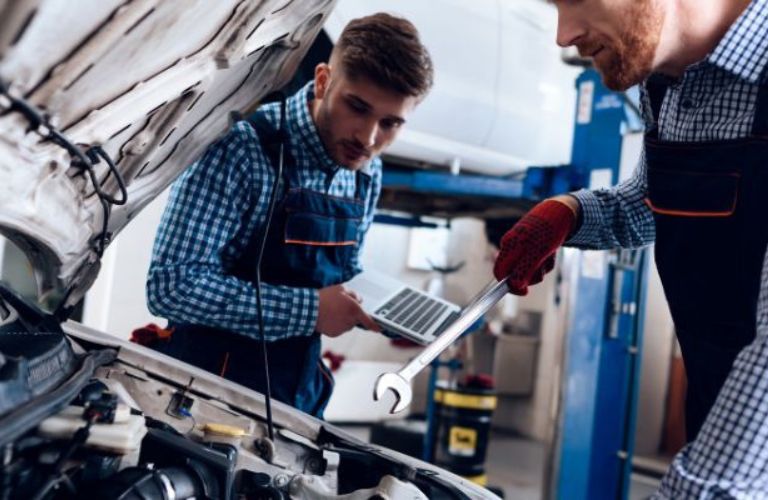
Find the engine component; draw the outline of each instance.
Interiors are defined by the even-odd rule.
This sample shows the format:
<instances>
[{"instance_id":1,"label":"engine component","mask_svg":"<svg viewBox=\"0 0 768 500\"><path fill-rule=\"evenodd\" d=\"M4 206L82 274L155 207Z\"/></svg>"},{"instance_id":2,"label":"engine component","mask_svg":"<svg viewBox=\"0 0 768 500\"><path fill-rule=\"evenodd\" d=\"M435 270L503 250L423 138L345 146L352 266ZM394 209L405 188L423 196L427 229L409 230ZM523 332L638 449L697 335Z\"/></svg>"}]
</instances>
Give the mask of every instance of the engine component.
<instances>
[{"instance_id":1,"label":"engine component","mask_svg":"<svg viewBox=\"0 0 768 500\"><path fill-rule=\"evenodd\" d=\"M0 316L0 351L3 355L0 361L0 415L18 407L35 396L45 393L72 374L77 364L72 350L57 319L44 313L5 287L0 287L0 304L3 304Z\"/></svg>"},{"instance_id":2,"label":"engine component","mask_svg":"<svg viewBox=\"0 0 768 500\"><path fill-rule=\"evenodd\" d=\"M401 481L390 475L384 476L376 487L356 491L352 493L338 496L329 491L319 482L314 480L312 476L300 476L294 477L289 486L291 497L312 500L328 499L349 500L366 500L371 499L384 500L397 499L428 500L427 496L413 484Z\"/></svg>"},{"instance_id":3,"label":"engine component","mask_svg":"<svg viewBox=\"0 0 768 500\"><path fill-rule=\"evenodd\" d=\"M134 500L155 499L159 500L204 499L216 499L220 497L214 495L219 491L211 485L216 482L204 466L188 467L172 467L155 470L147 468L136 467L126 468L119 473L103 482L94 489L90 498L97 499Z\"/></svg>"},{"instance_id":4,"label":"engine component","mask_svg":"<svg viewBox=\"0 0 768 500\"><path fill-rule=\"evenodd\" d=\"M244 496L248 499L269 500L283 500L289 498L286 494L272 484L273 480L269 474L244 471L241 478L240 490L240 494Z\"/></svg>"},{"instance_id":5,"label":"engine component","mask_svg":"<svg viewBox=\"0 0 768 500\"><path fill-rule=\"evenodd\" d=\"M144 417L130 414L130 410L124 405L119 405L113 423L94 423L90 428L90 433L84 445L107 450L120 454L125 454L138 449L142 440L147 432ZM83 408L75 406L70 406L60 413L43 421L40 425L38 431L41 436L54 439L68 439L74 436L75 432L86 424L83 419Z\"/></svg>"},{"instance_id":6,"label":"engine component","mask_svg":"<svg viewBox=\"0 0 768 500\"><path fill-rule=\"evenodd\" d=\"M235 469L238 453L236 448L227 444L213 443L205 445L194 441L185 436L165 430L150 428L147 435L142 443L140 462L146 464L153 464L158 468L181 467L193 468L199 476L206 479L201 483L205 486L204 493L197 496L200 498L208 498L226 500L232 498L234 494Z\"/></svg>"},{"instance_id":7,"label":"engine component","mask_svg":"<svg viewBox=\"0 0 768 500\"><path fill-rule=\"evenodd\" d=\"M181 419L189 417L191 413L191 409L194 403L194 399L186 395L186 391L177 391L172 396L166 411L168 415Z\"/></svg>"},{"instance_id":8,"label":"engine component","mask_svg":"<svg viewBox=\"0 0 768 500\"><path fill-rule=\"evenodd\" d=\"M211 423L207 423L202 427L203 437L204 441L208 442L228 444L234 446L239 446L242 441L242 438L246 435L246 431L240 428L223 424Z\"/></svg>"}]
</instances>

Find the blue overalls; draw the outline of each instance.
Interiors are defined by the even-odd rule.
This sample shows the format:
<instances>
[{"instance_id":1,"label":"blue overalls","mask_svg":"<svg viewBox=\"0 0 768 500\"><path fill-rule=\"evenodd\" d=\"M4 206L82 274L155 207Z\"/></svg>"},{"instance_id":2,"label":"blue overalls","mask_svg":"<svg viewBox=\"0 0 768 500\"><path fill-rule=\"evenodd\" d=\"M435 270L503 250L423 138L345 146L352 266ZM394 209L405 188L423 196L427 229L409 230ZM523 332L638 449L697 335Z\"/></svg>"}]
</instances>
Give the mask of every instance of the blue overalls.
<instances>
[{"instance_id":1,"label":"blue overalls","mask_svg":"<svg viewBox=\"0 0 768 500\"><path fill-rule=\"evenodd\" d=\"M687 374L686 421L688 441L695 438L715 400L739 352L755 339L757 306L762 268L768 240L766 201L768 197L768 86L764 84L759 93L752 135L745 139L690 143L661 141L656 127L645 135L645 148L648 170L648 205L653 209L656 225L656 261L681 347ZM656 122L667 90L665 83L652 79L647 85Z\"/></svg>"},{"instance_id":2,"label":"blue overalls","mask_svg":"<svg viewBox=\"0 0 768 500\"><path fill-rule=\"evenodd\" d=\"M356 193L354 198L337 197L299 187L291 156L287 154L281 188L284 192L277 206L266 241L261 269L262 281L269 284L318 289L348 281L354 276L353 259L358 249L358 237L366 206L365 201L371 182L370 176L358 171L356 175ZM173 324L174 331L169 342L159 349L172 356L260 392L265 392L266 384L260 342L256 339L225 330L198 325ZM321 360L321 335L316 332L310 336L293 337L268 343L271 396L321 419L333 388L333 377ZM258 110L249 120L259 136L262 147L274 168L278 161L279 134ZM241 279L254 282L259 235L255 233L231 273Z\"/></svg>"}]
</instances>

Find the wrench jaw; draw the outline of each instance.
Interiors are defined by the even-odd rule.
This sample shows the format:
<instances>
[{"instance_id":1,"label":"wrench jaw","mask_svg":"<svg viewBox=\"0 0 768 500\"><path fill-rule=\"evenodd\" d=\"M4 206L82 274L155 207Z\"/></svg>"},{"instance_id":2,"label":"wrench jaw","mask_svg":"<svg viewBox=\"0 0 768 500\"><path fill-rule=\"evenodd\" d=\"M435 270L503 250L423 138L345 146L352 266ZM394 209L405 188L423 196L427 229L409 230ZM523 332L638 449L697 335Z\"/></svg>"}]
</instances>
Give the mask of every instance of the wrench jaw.
<instances>
[{"instance_id":1,"label":"wrench jaw","mask_svg":"<svg viewBox=\"0 0 768 500\"><path fill-rule=\"evenodd\" d=\"M391 414L399 413L406 409L411 404L412 398L412 390L410 384L401 376L395 373L384 373L378 377L374 391L374 400L379 401L389 389L394 393L396 401L390 411Z\"/></svg>"},{"instance_id":2,"label":"wrench jaw","mask_svg":"<svg viewBox=\"0 0 768 500\"><path fill-rule=\"evenodd\" d=\"M402 411L411 404L412 394L410 383L414 376L425 368L449 346L462 335L467 328L509 292L507 278L498 282L494 280L487 286L482 291L462 313L457 320L453 323L432 343L417 356L395 373L384 373L378 377L374 390L374 400L379 401L388 390L392 390L396 399L390 413L397 413Z\"/></svg>"}]
</instances>

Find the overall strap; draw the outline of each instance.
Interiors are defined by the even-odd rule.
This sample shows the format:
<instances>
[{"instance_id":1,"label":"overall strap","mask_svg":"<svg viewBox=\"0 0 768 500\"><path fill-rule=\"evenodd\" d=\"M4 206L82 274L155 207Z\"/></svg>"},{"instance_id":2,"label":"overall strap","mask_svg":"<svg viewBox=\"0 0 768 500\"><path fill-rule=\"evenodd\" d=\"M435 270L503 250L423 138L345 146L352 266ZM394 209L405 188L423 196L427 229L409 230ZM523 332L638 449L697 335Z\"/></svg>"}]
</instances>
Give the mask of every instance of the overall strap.
<instances>
[{"instance_id":1,"label":"overall strap","mask_svg":"<svg viewBox=\"0 0 768 500\"><path fill-rule=\"evenodd\" d=\"M768 137L768 63L759 81L759 87L755 110L753 129L753 136Z\"/></svg>"},{"instance_id":2,"label":"overall strap","mask_svg":"<svg viewBox=\"0 0 768 500\"><path fill-rule=\"evenodd\" d=\"M366 201L367 194L370 188L372 177L369 175L359 170L356 172L356 176L355 183L356 181L355 193L356 199L362 201Z\"/></svg>"},{"instance_id":3,"label":"overall strap","mask_svg":"<svg viewBox=\"0 0 768 500\"><path fill-rule=\"evenodd\" d=\"M662 75L651 75L647 80L645 84L645 88L648 94L653 119L657 129L660 117L662 107L668 88L668 83Z\"/></svg>"},{"instance_id":4,"label":"overall strap","mask_svg":"<svg viewBox=\"0 0 768 500\"><path fill-rule=\"evenodd\" d=\"M259 138L260 144L269 161L270 165L275 173L277 172L280 159L280 147L281 143L285 143L284 152L284 157L283 180L286 188L291 185L290 180L290 172L294 170L295 163L288 146L288 136L287 132L277 129L267 118L264 113L260 113L256 112L247 118L248 122L253 126Z\"/></svg>"}]
</instances>

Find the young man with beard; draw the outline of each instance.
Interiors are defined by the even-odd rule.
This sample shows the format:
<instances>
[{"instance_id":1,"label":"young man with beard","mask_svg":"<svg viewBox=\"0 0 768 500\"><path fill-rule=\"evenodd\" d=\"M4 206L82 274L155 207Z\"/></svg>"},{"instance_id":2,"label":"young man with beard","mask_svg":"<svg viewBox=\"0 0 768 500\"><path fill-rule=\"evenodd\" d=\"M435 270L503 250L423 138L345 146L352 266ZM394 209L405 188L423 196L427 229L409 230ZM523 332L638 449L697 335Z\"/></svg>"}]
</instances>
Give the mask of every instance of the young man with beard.
<instances>
[{"instance_id":1,"label":"young man with beard","mask_svg":"<svg viewBox=\"0 0 768 500\"><path fill-rule=\"evenodd\" d=\"M251 119L239 122L176 181L158 231L147 282L148 306L154 314L168 318L172 336L157 348L177 358L264 393L269 381L273 396L314 416L321 416L332 391L332 378L320 358L320 334L336 337L359 325L375 331L379 328L362 309L356 296L341 285L360 272L359 255L364 236L372 221L381 186L381 162L377 155L395 139L407 118L431 87L433 74L430 57L411 22L383 13L351 21L342 32L328 62L316 66L314 80L288 99L285 120L286 155L274 216L267 232L265 228L270 193L279 163L280 104L263 105ZM256 256L263 241L265 245L261 269L262 301L270 366L270 380L266 381L261 353L256 291Z\"/></svg>"},{"instance_id":2,"label":"young man with beard","mask_svg":"<svg viewBox=\"0 0 768 500\"><path fill-rule=\"evenodd\" d=\"M676 458L656 497L662 498L768 498L768 326L768 224L765 219L768 186L768 0L554 0L559 14L558 45L576 46L582 55L591 57L608 87L619 91L640 83L641 100L647 126L643 153L634 176L614 189L583 191L541 202L504 236L494 272L498 278L509 275L513 292L523 294L554 266L554 254L562 244L586 249L631 248L655 242L657 263L682 350L688 378L686 413L689 444Z\"/></svg>"}]
</instances>

